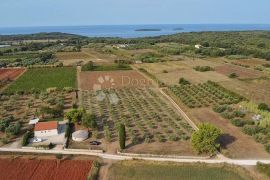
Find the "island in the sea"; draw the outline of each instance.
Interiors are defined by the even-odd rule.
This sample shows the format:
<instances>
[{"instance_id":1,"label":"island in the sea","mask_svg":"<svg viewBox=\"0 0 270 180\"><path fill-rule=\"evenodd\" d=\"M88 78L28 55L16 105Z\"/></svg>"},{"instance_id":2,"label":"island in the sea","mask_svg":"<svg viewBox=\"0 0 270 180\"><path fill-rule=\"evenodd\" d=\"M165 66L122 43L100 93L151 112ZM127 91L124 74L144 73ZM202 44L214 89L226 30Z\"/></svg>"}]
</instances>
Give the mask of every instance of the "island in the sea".
<instances>
[{"instance_id":1,"label":"island in the sea","mask_svg":"<svg viewBox=\"0 0 270 180\"><path fill-rule=\"evenodd\" d=\"M174 31L179 31L184 30L184 28L175 28Z\"/></svg>"},{"instance_id":2,"label":"island in the sea","mask_svg":"<svg viewBox=\"0 0 270 180\"><path fill-rule=\"evenodd\" d=\"M153 29L149 28L151 29L137 29L134 31L161 31L161 29Z\"/></svg>"}]
</instances>

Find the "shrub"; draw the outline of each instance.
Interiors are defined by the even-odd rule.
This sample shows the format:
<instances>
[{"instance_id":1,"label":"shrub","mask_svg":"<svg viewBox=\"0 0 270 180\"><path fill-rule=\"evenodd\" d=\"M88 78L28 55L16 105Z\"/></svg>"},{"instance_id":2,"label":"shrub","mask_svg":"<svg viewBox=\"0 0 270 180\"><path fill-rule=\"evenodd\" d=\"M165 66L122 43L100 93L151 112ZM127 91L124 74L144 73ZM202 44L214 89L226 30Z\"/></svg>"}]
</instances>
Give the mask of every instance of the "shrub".
<instances>
[{"instance_id":1,"label":"shrub","mask_svg":"<svg viewBox=\"0 0 270 180\"><path fill-rule=\"evenodd\" d=\"M100 163L98 161L94 161L93 163L93 167L92 167L90 176L88 176L87 180L97 180L98 178L98 174L100 166Z\"/></svg>"},{"instance_id":2,"label":"shrub","mask_svg":"<svg viewBox=\"0 0 270 180\"><path fill-rule=\"evenodd\" d=\"M213 71L214 71L214 68L213 68L209 66L197 66L193 68L194 70L202 72Z\"/></svg>"},{"instance_id":3,"label":"shrub","mask_svg":"<svg viewBox=\"0 0 270 180\"><path fill-rule=\"evenodd\" d=\"M266 144L268 141L267 136L261 133L257 133L259 134L255 134L254 137L255 141L262 144Z\"/></svg>"},{"instance_id":4,"label":"shrub","mask_svg":"<svg viewBox=\"0 0 270 180\"><path fill-rule=\"evenodd\" d=\"M213 109L215 112L220 113L221 113L227 110L228 106L229 105L216 105L218 106L214 106Z\"/></svg>"},{"instance_id":5,"label":"shrub","mask_svg":"<svg viewBox=\"0 0 270 180\"><path fill-rule=\"evenodd\" d=\"M193 133L192 138L191 140L193 149L198 153L207 153L214 154L220 147L220 142L219 142L221 134L221 130L210 124L206 123L199 125L199 130Z\"/></svg>"},{"instance_id":6,"label":"shrub","mask_svg":"<svg viewBox=\"0 0 270 180\"><path fill-rule=\"evenodd\" d=\"M270 109L267 104L263 103L261 103L258 105L258 109L261 110L266 111L270 111Z\"/></svg>"},{"instance_id":7,"label":"shrub","mask_svg":"<svg viewBox=\"0 0 270 180\"><path fill-rule=\"evenodd\" d=\"M5 120L0 120L0 131L4 132L7 127L9 126L10 122L8 119L3 119Z\"/></svg>"},{"instance_id":8,"label":"shrub","mask_svg":"<svg viewBox=\"0 0 270 180\"><path fill-rule=\"evenodd\" d=\"M265 149L269 154L270 152L270 144L266 144L268 145L265 145Z\"/></svg>"},{"instance_id":9,"label":"shrub","mask_svg":"<svg viewBox=\"0 0 270 180\"><path fill-rule=\"evenodd\" d=\"M179 84L184 85L189 85L190 83L190 82L183 78L180 78L179 80Z\"/></svg>"},{"instance_id":10,"label":"shrub","mask_svg":"<svg viewBox=\"0 0 270 180\"><path fill-rule=\"evenodd\" d=\"M260 172L266 174L269 178L270 176L270 165L269 164L265 164L258 162L256 166L256 169ZM270 151L270 147L269 145L269 149Z\"/></svg>"},{"instance_id":11,"label":"shrub","mask_svg":"<svg viewBox=\"0 0 270 180\"><path fill-rule=\"evenodd\" d=\"M237 78L239 76L235 73L232 73L227 77L232 78Z\"/></svg>"},{"instance_id":12,"label":"shrub","mask_svg":"<svg viewBox=\"0 0 270 180\"><path fill-rule=\"evenodd\" d=\"M243 118L245 116L245 112L239 110L235 110L233 113L233 114L235 117L239 117Z\"/></svg>"},{"instance_id":13,"label":"shrub","mask_svg":"<svg viewBox=\"0 0 270 180\"><path fill-rule=\"evenodd\" d=\"M54 156L58 159L62 159L63 157L63 155L61 154L57 154Z\"/></svg>"},{"instance_id":14,"label":"shrub","mask_svg":"<svg viewBox=\"0 0 270 180\"><path fill-rule=\"evenodd\" d=\"M84 113L82 117L82 123L85 127L89 128L96 129L98 125L97 124L96 119L97 119L95 115L94 114L90 114Z\"/></svg>"},{"instance_id":15,"label":"shrub","mask_svg":"<svg viewBox=\"0 0 270 180\"><path fill-rule=\"evenodd\" d=\"M256 134L256 131L254 127L255 126L245 125L242 130L245 134L252 136L252 135Z\"/></svg>"},{"instance_id":16,"label":"shrub","mask_svg":"<svg viewBox=\"0 0 270 180\"><path fill-rule=\"evenodd\" d=\"M238 127L243 127L245 124L245 122L239 119L233 119L229 121L234 125Z\"/></svg>"},{"instance_id":17,"label":"shrub","mask_svg":"<svg viewBox=\"0 0 270 180\"><path fill-rule=\"evenodd\" d=\"M18 122L14 123L16 124L10 124L5 130L6 134L9 135L16 135L20 132L21 124Z\"/></svg>"},{"instance_id":18,"label":"shrub","mask_svg":"<svg viewBox=\"0 0 270 180\"><path fill-rule=\"evenodd\" d=\"M27 146L29 142L29 140L32 136L33 138L33 133L29 131L28 131L23 135L22 146Z\"/></svg>"}]
</instances>

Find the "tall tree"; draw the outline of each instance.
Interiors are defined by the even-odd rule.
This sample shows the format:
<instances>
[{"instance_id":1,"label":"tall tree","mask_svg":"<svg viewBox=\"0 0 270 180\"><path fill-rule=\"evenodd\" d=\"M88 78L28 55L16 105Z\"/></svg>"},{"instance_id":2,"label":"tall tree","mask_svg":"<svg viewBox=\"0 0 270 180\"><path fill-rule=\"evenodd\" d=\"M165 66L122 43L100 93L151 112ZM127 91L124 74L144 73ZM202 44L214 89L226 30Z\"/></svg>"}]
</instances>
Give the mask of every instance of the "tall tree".
<instances>
[{"instance_id":1,"label":"tall tree","mask_svg":"<svg viewBox=\"0 0 270 180\"><path fill-rule=\"evenodd\" d=\"M126 134L125 129L125 125L123 124L121 124L119 128L119 142L121 150L125 149Z\"/></svg>"}]
</instances>

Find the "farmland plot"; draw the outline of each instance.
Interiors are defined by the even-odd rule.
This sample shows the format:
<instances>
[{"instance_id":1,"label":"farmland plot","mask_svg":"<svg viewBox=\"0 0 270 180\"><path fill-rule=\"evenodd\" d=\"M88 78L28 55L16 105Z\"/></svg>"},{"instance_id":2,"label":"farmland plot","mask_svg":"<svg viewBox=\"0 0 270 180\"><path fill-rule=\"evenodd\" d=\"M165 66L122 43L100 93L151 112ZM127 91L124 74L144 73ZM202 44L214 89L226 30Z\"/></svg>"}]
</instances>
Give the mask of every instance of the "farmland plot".
<instances>
[{"instance_id":1,"label":"farmland plot","mask_svg":"<svg viewBox=\"0 0 270 180\"><path fill-rule=\"evenodd\" d=\"M0 69L0 80L3 80L8 79L13 80L18 76L26 70L23 68L14 68L12 69Z\"/></svg>"},{"instance_id":2,"label":"farmland plot","mask_svg":"<svg viewBox=\"0 0 270 180\"><path fill-rule=\"evenodd\" d=\"M222 104L232 104L237 103L244 99L243 97L235 93L224 88L216 83L209 81L208 82L201 84L194 85L189 85L171 86L170 89L174 94L180 98L180 100L190 108L192 108L207 107L211 105Z\"/></svg>"},{"instance_id":3,"label":"farmland plot","mask_svg":"<svg viewBox=\"0 0 270 180\"><path fill-rule=\"evenodd\" d=\"M94 88L105 89L112 88L133 87L142 87L140 88L147 87L152 87L152 81L147 79L139 73L134 70L127 70L123 71L112 71L92 72L81 72L80 75L80 86L82 90L97 90Z\"/></svg>"},{"instance_id":4,"label":"farmland plot","mask_svg":"<svg viewBox=\"0 0 270 180\"><path fill-rule=\"evenodd\" d=\"M83 106L88 112L97 115L98 119L99 138L105 137L106 141L111 142L117 140L117 134L120 123L125 123L128 139L134 144L141 142L149 143L154 142L162 143L168 141L174 142L179 141L187 141L190 137L193 130L191 126L185 121L171 105L166 102L156 89L122 88L124 89L116 89L106 90L104 94L105 99L99 100L100 96L95 94L93 91L83 91Z\"/></svg>"},{"instance_id":5,"label":"farmland plot","mask_svg":"<svg viewBox=\"0 0 270 180\"><path fill-rule=\"evenodd\" d=\"M0 167L1 171L0 175L0 179L17 180L23 180L27 179L28 180L37 179L41 180L52 179L63 180L68 179L85 180L88 176L92 166L92 161L74 160L56 161L58 160L40 160L18 159L0 159Z\"/></svg>"},{"instance_id":6,"label":"farmland plot","mask_svg":"<svg viewBox=\"0 0 270 180\"><path fill-rule=\"evenodd\" d=\"M7 88L5 92L10 93L14 93L19 91L23 91L28 92L34 89L37 90L45 90L48 88L55 87L61 89L65 87L70 87L75 88L76 86L76 68L70 67L65 67L61 68L36 68L30 69L19 78L12 84Z\"/></svg>"}]
</instances>

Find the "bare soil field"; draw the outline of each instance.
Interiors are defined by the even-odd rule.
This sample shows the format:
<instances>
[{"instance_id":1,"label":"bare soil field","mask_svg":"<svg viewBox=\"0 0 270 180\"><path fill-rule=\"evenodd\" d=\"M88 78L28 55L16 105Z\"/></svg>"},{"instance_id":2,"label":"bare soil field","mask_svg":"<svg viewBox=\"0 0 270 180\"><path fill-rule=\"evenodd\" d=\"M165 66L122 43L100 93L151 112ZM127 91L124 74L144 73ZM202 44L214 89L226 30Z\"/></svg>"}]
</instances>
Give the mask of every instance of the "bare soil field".
<instances>
[{"instance_id":1,"label":"bare soil field","mask_svg":"<svg viewBox=\"0 0 270 180\"><path fill-rule=\"evenodd\" d=\"M251 67L255 67L259 65L267 64L267 61L266 61L262 59L253 58L251 59L247 59L233 60L229 61L235 63L242 65L246 65Z\"/></svg>"},{"instance_id":2,"label":"bare soil field","mask_svg":"<svg viewBox=\"0 0 270 180\"><path fill-rule=\"evenodd\" d=\"M4 80L8 79L13 80L25 71L25 69L23 68L6 68L4 69L0 69L0 80Z\"/></svg>"},{"instance_id":3,"label":"bare soil field","mask_svg":"<svg viewBox=\"0 0 270 180\"><path fill-rule=\"evenodd\" d=\"M60 60L64 60L75 59L73 60L80 59L86 59L92 57L90 56L89 55L82 52L59 52L55 55L58 57L56 58Z\"/></svg>"},{"instance_id":4,"label":"bare soil field","mask_svg":"<svg viewBox=\"0 0 270 180\"><path fill-rule=\"evenodd\" d=\"M186 141L188 142L171 142L161 143L157 142L151 143L145 144L147 143L139 144L135 145L137 146L128 146L128 148L123 152L130 153L147 154L151 153L154 154L158 154L165 155L163 154L173 155L192 156L198 156L194 151L193 153L192 147L190 141Z\"/></svg>"},{"instance_id":5,"label":"bare soil field","mask_svg":"<svg viewBox=\"0 0 270 180\"><path fill-rule=\"evenodd\" d=\"M252 100L258 103L264 102L270 105L270 79L260 79L241 81L236 79L232 81L221 82L221 85L238 93L243 95Z\"/></svg>"},{"instance_id":6,"label":"bare soil field","mask_svg":"<svg viewBox=\"0 0 270 180\"><path fill-rule=\"evenodd\" d=\"M37 179L41 180L52 179L58 180L73 179L78 179L85 180L90 172L92 165L92 161L74 160L53 160L45 159L41 160L33 159L35 160L17 158L15 159L10 159L0 158L0 169L2 169L0 175L0 179L3 180L9 179L10 180L23 180L28 179L26 180Z\"/></svg>"},{"instance_id":7,"label":"bare soil field","mask_svg":"<svg viewBox=\"0 0 270 180\"><path fill-rule=\"evenodd\" d=\"M270 159L270 155L264 150L264 146L261 144L255 142L253 138L247 135L246 135L242 132L238 128L234 126L227 120L220 117L219 114L213 112L211 109L207 108L202 108L198 109L191 109L189 114L193 115L192 116L192 118L196 119L197 122L203 123L208 122L214 125L222 130L224 134L221 140L222 141L222 145L225 149L224 154L232 158L236 158L239 159L243 158L250 159L258 158L261 159L265 158Z\"/></svg>"},{"instance_id":8,"label":"bare soil field","mask_svg":"<svg viewBox=\"0 0 270 180\"><path fill-rule=\"evenodd\" d=\"M80 85L79 85L82 90L96 90L112 88L134 87L139 87L137 88L144 87L152 87L152 81L147 79L135 70L129 70L127 71L112 71L86 72L80 72Z\"/></svg>"},{"instance_id":9,"label":"bare soil field","mask_svg":"<svg viewBox=\"0 0 270 180\"><path fill-rule=\"evenodd\" d=\"M231 81L231 79L224 75L218 73L214 71L204 72L199 72L194 70L193 67L197 66L203 66L208 65L212 67L215 67L219 64L215 63L210 62L212 61L202 60L186 60L182 61L163 62L159 63L150 63L146 64L134 65L136 67L140 68L140 67L145 69L150 73L157 77L160 80L168 85L174 85L178 84L180 78L182 77L186 79L192 83L201 83L205 82L209 80L216 82L225 81ZM165 74L164 71L168 71Z\"/></svg>"},{"instance_id":10,"label":"bare soil field","mask_svg":"<svg viewBox=\"0 0 270 180\"><path fill-rule=\"evenodd\" d=\"M80 64L84 64L90 61L92 61L96 63L109 63L113 62L116 58L99 53L93 49L89 48L83 48L81 52L60 52L56 53L56 55L57 59L65 65L72 65L80 63Z\"/></svg>"},{"instance_id":11,"label":"bare soil field","mask_svg":"<svg viewBox=\"0 0 270 180\"><path fill-rule=\"evenodd\" d=\"M216 72L218 72L219 73L227 76L231 74L231 73L235 73L237 74L239 79L255 78L259 78L259 77L263 76L263 73L261 73L257 71L241 67L232 65L221 65L223 66L219 66L215 68Z\"/></svg>"}]
</instances>

